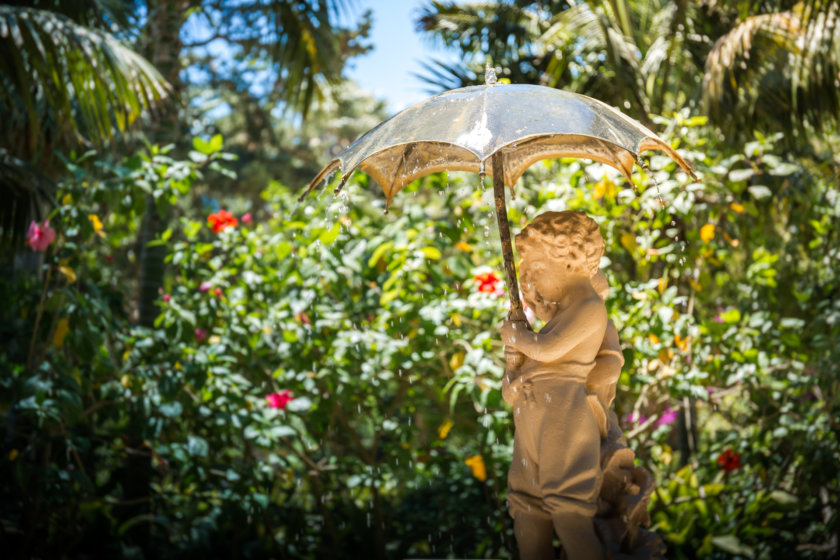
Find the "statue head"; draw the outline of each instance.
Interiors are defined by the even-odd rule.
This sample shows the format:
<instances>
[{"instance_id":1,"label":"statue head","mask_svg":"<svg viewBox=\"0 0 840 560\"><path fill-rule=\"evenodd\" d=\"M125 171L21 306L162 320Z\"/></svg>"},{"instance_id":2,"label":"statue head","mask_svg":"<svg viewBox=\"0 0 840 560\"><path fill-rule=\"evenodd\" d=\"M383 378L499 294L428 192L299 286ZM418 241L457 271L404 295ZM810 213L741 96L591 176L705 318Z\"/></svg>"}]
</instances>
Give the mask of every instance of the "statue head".
<instances>
[{"instance_id":1,"label":"statue head","mask_svg":"<svg viewBox=\"0 0 840 560\"><path fill-rule=\"evenodd\" d=\"M531 307L536 310L540 303L546 303L546 294L539 293L541 286L547 286L546 282L560 282L563 276L581 276L591 280L599 271L600 259L604 251L604 243L598 224L584 213L576 211L564 211L560 212L547 212L539 215L515 237L516 247L520 255L520 283L525 301Z\"/></svg>"}]
</instances>

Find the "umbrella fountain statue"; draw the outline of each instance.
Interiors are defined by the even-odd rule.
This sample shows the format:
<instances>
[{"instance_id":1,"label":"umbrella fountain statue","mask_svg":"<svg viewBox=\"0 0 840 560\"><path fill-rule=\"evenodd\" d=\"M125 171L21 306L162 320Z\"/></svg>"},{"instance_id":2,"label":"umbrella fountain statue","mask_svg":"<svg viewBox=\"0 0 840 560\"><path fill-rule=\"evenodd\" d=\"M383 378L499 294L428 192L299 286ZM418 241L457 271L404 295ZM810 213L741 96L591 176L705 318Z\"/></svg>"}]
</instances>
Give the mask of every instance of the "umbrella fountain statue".
<instances>
[{"instance_id":1,"label":"umbrella fountain statue","mask_svg":"<svg viewBox=\"0 0 840 560\"><path fill-rule=\"evenodd\" d=\"M541 86L498 84L492 69L487 67L486 85L449 90L400 112L361 136L319 172L299 201L336 170L342 174L336 195L357 168L371 176L383 189L387 203L411 181L438 171L471 171L491 175L511 312L502 330L507 366L503 383L505 400L515 408L514 463L509 474L508 502L522 559L554 558L551 540L556 529L568 558L661 557L663 546L656 536L638 527L647 521L647 503L653 482L644 470L633 466L633 452L627 447L610 407L622 361L616 328L606 318L603 274L597 271L604 244L594 220L574 211L539 215L516 239L526 269L525 298L547 324L539 333L532 332L524 314L518 286L505 201L505 184L511 188L530 165L546 158L579 157L605 163L619 170L630 181L634 165L645 150L663 150L694 178L691 168L671 147L650 130L607 105L590 97ZM532 398L538 389L545 399Z\"/></svg>"}]
</instances>

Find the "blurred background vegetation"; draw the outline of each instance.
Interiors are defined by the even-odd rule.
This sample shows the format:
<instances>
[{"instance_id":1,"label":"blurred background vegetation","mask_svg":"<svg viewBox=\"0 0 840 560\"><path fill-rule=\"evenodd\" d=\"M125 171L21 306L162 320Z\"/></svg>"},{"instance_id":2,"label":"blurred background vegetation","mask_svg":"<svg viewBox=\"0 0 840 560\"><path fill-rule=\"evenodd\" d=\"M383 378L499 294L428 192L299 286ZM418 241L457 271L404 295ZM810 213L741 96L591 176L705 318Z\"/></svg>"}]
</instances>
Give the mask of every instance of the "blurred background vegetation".
<instances>
[{"instance_id":1,"label":"blurred background vegetation","mask_svg":"<svg viewBox=\"0 0 840 560\"><path fill-rule=\"evenodd\" d=\"M396 198L388 216L376 187L358 174L341 197L322 196L296 208L295 196L324 163L385 116L384 104L344 77L345 63L369 50L370 15L350 0L290 1L226 0L37 0L0 3L0 237L4 273L0 281L0 403L2 419L0 540L8 558L313 558L514 557L516 553L504 500L513 426L499 390L503 362L496 330L506 311L492 203L473 175L439 174L420 181ZM626 357L615 407L640 463L656 476L651 519L673 558L837 558L840 532L840 376L840 270L838 118L840 107L840 5L828 0L509 1L503 2L424 2L415 23L429 41L460 53L455 66L429 58L424 75L432 92L481 82L486 61L514 83L538 83L595 96L655 129L689 161L703 180L692 184L667 158L653 155L631 184L605 166L574 160L539 163L523 178L509 212L516 231L542 210L583 209L602 225L612 291L608 302Z\"/></svg>"}]
</instances>

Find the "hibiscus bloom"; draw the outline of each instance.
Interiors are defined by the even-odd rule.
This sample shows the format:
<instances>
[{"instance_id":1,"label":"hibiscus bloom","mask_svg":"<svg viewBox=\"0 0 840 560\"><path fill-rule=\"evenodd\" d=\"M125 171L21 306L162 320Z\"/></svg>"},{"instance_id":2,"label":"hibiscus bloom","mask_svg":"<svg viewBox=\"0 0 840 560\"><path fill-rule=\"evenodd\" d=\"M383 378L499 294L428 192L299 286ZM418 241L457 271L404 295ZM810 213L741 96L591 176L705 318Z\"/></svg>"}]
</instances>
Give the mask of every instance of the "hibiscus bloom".
<instances>
[{"instance_id":1,"label":"hibiscus bloom","mask_svg":"<svg viewBox=\"0 0 840 560\"><path fill-rule=\"evenodd\" d=\"M491 293L499 296L503 295L503 291L500 278L492 271L486 272L474 276L474 280L478 287L478 292Z\"/></svg>"},{"instance_id":2,"label":"hibiscus bloom","mask_svg":"<svg viewBox=\"0 0 840 560\"><path fill-rule=\"evenodd\" d=\"M666 407L664 411L662 416L656 421L656 426L661 426L671 424L676 419L678 414L677 410L673 410L669 407Z\"/></svg>"},{"instance_id":3,"label":"hibiscus bloom","mask_svg":"<svg viewBox=\"0 0 840 560\"><path fill-rule=\"evenodd\" d=\"M40 225L34 221L31 222L26 237L26 244L31 247L34 251L40 252L44 252L55 239L56 232L49 224L48 218Z\"/></svg>"},{"instance_id":4,"label":"hibiscus bloom","mask_svg":"<svg viewBox=\"0 0 840 560\"><path fill-rule=\"evenodd\" d=\"M194 332L195 337L198 342L204 342L208 336L208 332L204 329L198 328L196 328Z\"/></svg>"},{"instance_id":5,"label":"hibiscus bloom","mask_svg":"<svg viewBox=\"0 0 840 560\"><path fill-rule=\"evenodd\" d=\"M737 469L741 466L741 454L728 447L718 456L717 461L718 465L726 472L730 472Z\"/></svg>"},{"instance_id":6,"label":"hibiscus bloom","mask_svg":"<svg viewBox=\"0 0 840 560\"><path fill-rule=\"evenodd\" d=\"M238 224L238 220L228 211L224 210L220 210L215 214L210 214L207 219L211 228L214 233L219 233L230 227L236 227Z\"/></svg>"},{"instance_id":7,"label":"hibiscus bloom","mask_svg":"<svg viewBox=\"0 0 840 560\"><path fill-rule=\"evenodd\" d=\"M269 407L272 408L284 410L287 406L289 402L293 400L292 392L287 389L282 391L269 394L265 396L267 402Z\"/></svg>"}]
</instances>

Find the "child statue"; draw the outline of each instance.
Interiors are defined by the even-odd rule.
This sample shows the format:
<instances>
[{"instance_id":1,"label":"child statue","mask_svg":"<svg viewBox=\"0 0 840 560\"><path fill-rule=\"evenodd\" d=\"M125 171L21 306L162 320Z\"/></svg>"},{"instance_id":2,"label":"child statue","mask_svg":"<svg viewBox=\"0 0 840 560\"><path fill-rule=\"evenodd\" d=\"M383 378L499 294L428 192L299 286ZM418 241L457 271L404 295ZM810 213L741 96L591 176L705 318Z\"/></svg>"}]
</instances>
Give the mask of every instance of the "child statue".
<instances>
[{"instance_id":1,"label":"child statue","mask_svg":"<svg viewBox=\"0 0 840 560\"><path fill-rule=\"evenodd\" d=\"M606 427L605 418L596 418L587 396L587 378L595 366L607 334L608 322L604 301L593 287L592 279L598 271L604 245L597 223L581 212L546 212L539 216L516 237L516 246L521 258L520 283L525 301L546 325L536 334L525 321L506 321L501 330L503 344L525 356L518 369L506 371L503 389L505 400L513 407L515 428L513 460L509 473L508 499L521 558L525 560L554 559L552 540L556 530L569 560L602 559L605 551L595 532L593 519L597 511L602 475L600 463L601 436Z\"/></svg>"}]
</instances>

